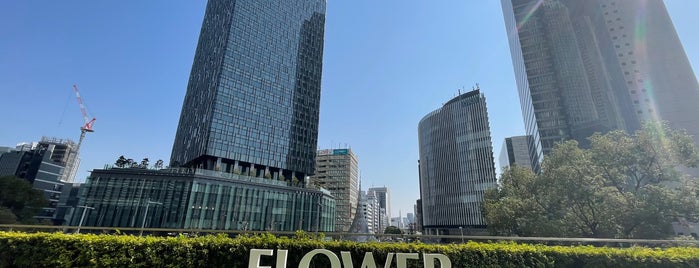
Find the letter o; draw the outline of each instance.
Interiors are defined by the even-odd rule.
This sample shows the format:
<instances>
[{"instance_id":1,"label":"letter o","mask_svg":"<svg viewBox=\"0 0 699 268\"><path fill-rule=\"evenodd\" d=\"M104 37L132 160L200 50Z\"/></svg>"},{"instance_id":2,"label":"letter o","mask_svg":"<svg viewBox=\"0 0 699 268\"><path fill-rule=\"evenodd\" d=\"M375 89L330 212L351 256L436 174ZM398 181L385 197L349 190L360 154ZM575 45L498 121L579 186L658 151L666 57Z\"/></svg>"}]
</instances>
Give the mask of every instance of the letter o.
<instances>
[{"instance_id":1,"label":"letter o","mask_svg":"<svg viewBox=\"0 0 699 268\"><path fill-rule=\"evenodd\" d=\"M331 264L331 268L342 268L341 263L338 257L331 251L324 249L317 249L313 250L308 253L302 258L298 267L301 268L309 268L310 266L311 261L315 255L320 254L326 255L329 259Z\"/></svg>"}]
</instances>

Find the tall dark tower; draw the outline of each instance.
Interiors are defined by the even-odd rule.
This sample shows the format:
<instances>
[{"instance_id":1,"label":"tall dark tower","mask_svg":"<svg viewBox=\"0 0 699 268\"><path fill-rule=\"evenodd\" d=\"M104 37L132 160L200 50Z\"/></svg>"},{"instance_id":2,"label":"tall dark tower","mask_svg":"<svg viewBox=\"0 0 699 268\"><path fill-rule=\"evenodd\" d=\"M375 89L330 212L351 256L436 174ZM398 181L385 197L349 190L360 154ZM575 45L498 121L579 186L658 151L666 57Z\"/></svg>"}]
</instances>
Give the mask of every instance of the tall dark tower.
<instances>
[{"instance_id":1,"label":"tall dark tower","mask_svg":"<svg viewBox=\"0 0 699 268\"><path fill-rule=\"evenodd\" d=\"M260 177L290 180L295 179L302 180L314 172L318 127L326 0L274 0L266 1L210 0L207 7L184 101L171 157L171 166L183 166Z\"/></svg>"},{"instance_id":2,"label":"tall dark tower","mask_svg":"<svg viewBox=\"0 0 699 268\"><path fill-rule=\"evenodd\" d=\"M526 130L532 137L531 159L542 159L558 141L574 139L584 145L591 134L616 129L631 131L637 130L642 122L650 120L665 120L671 127L685 129L699 142L699 85L662 0L637 0L629 1L607 0L502 0L502 5Z\"/></svg>"}]
</instances>

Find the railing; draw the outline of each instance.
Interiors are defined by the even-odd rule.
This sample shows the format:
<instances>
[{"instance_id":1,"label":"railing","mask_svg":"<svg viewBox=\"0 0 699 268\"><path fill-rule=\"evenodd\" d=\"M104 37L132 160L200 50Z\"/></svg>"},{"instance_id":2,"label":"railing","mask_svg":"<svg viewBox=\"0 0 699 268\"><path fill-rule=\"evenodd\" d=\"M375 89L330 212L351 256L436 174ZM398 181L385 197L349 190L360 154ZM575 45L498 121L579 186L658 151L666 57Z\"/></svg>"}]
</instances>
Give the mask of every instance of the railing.
<instances>
[{"instance_id":1,"label":"railing","mask_svg":"<svg viewBox=\"0 0 699 268\"><path fill-rule=\"evenodd\" d=\"M602 238L570 238L548 237L517 237L457 235L420 235L398 234L366 234L331 232L320 233L316 232L305 232L310 236L317 234L331 240L350 240L354 237L373 237L375 241L392 242L407 242L418 241L422 243L441 244L453 243L457 244L469 241L484 242L518 242L534 244L559 245L585 245L619 247L644 246L662 247L683 246L699 246L699 240L673 240L651 239L624 239ZM293 236L297 232L289 231L262 231L195 229L163 228L112 227L68 226L28 225L16 225L0 224L0 231L33 232L51 232L74 233L79 229L81 233L124 235L136 235L142 232L147 235L158 236L195 236L213 234L226 234L230 236L236 236L242 234L253 234L268 233L277 236Z\"/></svg>"}]
</instances>

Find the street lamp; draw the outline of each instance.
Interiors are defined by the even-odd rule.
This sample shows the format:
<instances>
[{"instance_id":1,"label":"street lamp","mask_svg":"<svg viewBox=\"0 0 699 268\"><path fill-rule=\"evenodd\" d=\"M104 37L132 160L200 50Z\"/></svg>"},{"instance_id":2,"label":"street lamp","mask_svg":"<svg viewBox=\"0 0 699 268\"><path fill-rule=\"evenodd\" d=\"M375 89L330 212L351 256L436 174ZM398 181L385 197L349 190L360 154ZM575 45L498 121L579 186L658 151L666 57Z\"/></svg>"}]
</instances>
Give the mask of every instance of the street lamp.
<instances>
[{"instance_id":1,"label":"street lamp","mask_svg":"<svg viewBox=\"0 0 699 268\"><path fill-rule=\"evenodd\" d=\"M144 217L139 235L140 237L143 233L143 230L145 226L146 219L148 214L148 209L150 204L158 205L162 205L164 204L160 202L156 202L148 200L146 203L146 208L144 213Z\"/></svg>"},{"instance_id":2,"label":"street lamp","mask_svg":"<svg viewBox=\"0 0 699 268\"><path fill-rule=\"evenodd\" d=\"M463 227L461 226L459 226L459 229L461 233L461 238L463 244L464 242L463 231Z\"/></svg>"},{"instance_id":3,"label":"street lamp","mask_svg":"<svg viewBox=\"0 0 699 268\"><path fill-rule=\"evenodd\" d=\"M83 208L83 210L81 218L77 229L76 232L77 233L79 234L80 233L80 229L83 223L83 222L87 209L94 209L94 207L84 206L77 206L75 207L82 208Z\"/></svg>"}]
</instances>

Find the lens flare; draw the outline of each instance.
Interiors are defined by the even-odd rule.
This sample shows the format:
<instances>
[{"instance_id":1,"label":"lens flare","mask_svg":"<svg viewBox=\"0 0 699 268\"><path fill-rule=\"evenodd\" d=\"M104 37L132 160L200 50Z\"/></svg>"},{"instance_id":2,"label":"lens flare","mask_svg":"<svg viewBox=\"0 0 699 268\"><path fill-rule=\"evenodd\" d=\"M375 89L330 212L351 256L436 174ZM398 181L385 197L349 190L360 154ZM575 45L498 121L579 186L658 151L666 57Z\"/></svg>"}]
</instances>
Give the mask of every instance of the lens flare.
<instances>
[{"instance_id":1,"label":"lens flare","mask_svg":"<svg viewBox=\"0 0 699 268\"><path fill-rule=\"evenodd\" d=\"M527 23L527 22L540 6L543 4L544 0L538 0L538 1L534 3L529 7L527 12L523 19L517 24L517 30L519 31L523 26L523 25Z\"/></svg>"}]
</instances>

